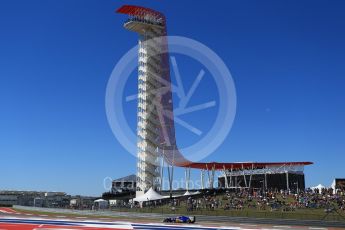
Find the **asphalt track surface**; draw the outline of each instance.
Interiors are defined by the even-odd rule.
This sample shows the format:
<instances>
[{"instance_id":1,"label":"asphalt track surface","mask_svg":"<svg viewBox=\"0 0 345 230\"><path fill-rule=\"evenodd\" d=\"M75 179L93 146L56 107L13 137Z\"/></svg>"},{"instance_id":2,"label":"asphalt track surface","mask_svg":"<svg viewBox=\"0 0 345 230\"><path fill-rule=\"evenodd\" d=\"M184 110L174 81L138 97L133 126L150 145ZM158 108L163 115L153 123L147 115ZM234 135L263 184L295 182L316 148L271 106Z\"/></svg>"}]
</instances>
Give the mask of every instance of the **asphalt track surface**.
<instances>
[{"instance_id":1,"label":"asphalt track surface","mask_svg":"<svg viewBox=\"0 0 345 230\"><path fill-rule=\"evenodd\" d=\"M84 216L70 217L55 215L37 215L29 213L21 213L9 208L0 208L0 230L10 230L14 229L19 230L40 230L57 229L62 230L85 229L109 230L112 229L155 229L166 230L171 229L175 230L190 229L210 230L241 229L299 229L303 230L307 229L316 230L337 229L335 228L315 227L311 227L291 225L274 225L246 223L209 222L203 221L197 224L163 224L158 222L154 223L149 223L150 220L139 222L143 219L136 219L134 222L128 221L115 220L110 218L99 218L92 216Z\"/></svg>"}]
</instances>

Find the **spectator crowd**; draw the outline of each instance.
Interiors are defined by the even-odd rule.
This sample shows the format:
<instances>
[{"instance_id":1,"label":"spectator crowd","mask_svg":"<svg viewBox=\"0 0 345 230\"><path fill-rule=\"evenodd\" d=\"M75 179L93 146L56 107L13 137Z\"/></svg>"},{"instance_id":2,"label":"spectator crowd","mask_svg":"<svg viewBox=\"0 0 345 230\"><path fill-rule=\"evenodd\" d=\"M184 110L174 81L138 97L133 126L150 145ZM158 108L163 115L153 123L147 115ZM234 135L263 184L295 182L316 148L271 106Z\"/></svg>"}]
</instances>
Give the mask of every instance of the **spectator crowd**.
<instances>
[{"instance_id":1,"label":"spectator crowd","mask_svg":"<svg viewBox=\"0 0 345 230\"><path fill-rule=\"evenodd\" d=\"M296 193L292 193L283 190L279 191L268 191L264 192L260 191L250 191L246 189L238 189L235 191L226 191L221 194L217 192L205 194L198 197L189 197L181 202L181 199L176 199L170 202L170 206L176 207L174 206L186 205L188 211L209 210L223 209L224 210L236 210L251 209L277 211L294 211L298 209L324 209L325 211L340 210L345 213L345 191L339 191L334 194L332 189L313 190L309 189Z\"/></svg>"}]
</instances>

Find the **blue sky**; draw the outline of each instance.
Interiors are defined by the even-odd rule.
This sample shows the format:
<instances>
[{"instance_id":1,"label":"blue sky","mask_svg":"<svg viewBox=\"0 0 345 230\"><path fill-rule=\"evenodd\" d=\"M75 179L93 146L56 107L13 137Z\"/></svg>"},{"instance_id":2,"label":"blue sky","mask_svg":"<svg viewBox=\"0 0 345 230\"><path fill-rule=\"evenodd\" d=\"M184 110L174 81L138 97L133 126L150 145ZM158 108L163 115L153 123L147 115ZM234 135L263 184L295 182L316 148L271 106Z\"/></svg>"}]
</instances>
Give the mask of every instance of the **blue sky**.
<instances>
[{"instance_id":1,"label":"blue sky","mask_svg":"<svg viewBox=\"0 0 345 230\"><path fill-rule=\"evenodd\" d=\"M116 178L135 172L136 159L125 150L115 138L107 122L104 103L106 85L114 66L126 52L136 44L138 36L123 29L122 24L126 17L113 12L123 4L136 4L154 8L167 15L169 34L189 37L205 44L220 56L231 71L237 91L237 113L232 130L222 145L205 160L224 161L314 161L314 165L306 169L307 185L325 184L329 186L333 177L345 177L343 167L345 159L345 121L345 30L345 3L340 0L330 1L278 1L274 0L252 1L176 1L132 0L125 1L67 0L20 0L2 0L0 4L0 85L0 189L13 189L63 191L74 194L98 195L104 192L103 179L108 176ZM188 89L200 68L199 64L177 56L183 80ZM212 122L213 110L208 113L190 114L184 119L206 132ZM208 89L207 81L201 85L191 103L196 103L207 98L217 98L217 93ZM187 145L196 140L196 137L177 126L177 138L182 145ZM129 104L127 111L129 124L135 129L135 107ZM129 92L135 88L134 76L127 87Z\"/></svg>"}]
</instances>

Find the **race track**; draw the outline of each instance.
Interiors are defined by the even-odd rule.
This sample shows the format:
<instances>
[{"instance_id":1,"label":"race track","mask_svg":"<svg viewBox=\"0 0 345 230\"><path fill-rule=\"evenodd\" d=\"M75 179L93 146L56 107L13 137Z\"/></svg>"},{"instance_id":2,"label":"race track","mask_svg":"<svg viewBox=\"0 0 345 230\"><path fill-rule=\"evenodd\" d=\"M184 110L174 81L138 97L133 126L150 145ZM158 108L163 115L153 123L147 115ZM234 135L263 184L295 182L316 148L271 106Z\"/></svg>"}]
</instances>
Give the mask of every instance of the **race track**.
<instances>
[{"instance_id":1,"label":"race track","mask_svg":"<svg viewBox=\"0 0 345 230\"><path fill-rule=\"evenodd\" d=\"M37 229L38 230L50 229L71 230L78 229L91 229L103 230L126 229L154 229L167 230L174 229L172 230L187 229L205 229L209 230L224 229L240 229L238 228L233 228L205 227L198 225L174 225L152 224L143 224L123 222L116 221L112 222L91 221L87 220L83 221L63 220L48 219L26 218L13 218L0 218L0 230L10 230L14 229L19 230L33 230Z\"/></svg>"},{"instance_id":2,"label":"race track","mask_svg":"<svg viewBox=\"0 0 345 230\"><path fill-rule=\"evenodd\" d=\"M199 225L194 225L180 224L178 225L154 223L138 223L118 221L104 221L100 219L92 220L86 217L82 217L68 218L66 216L60 217L50 217L46 215L35 215L27 213L21 213L9 208L0 208L0 230L35 230L56 229L63 230L86 229L104 230L125 229L152 229L167 230L171 229L175 230L184 229L205 229L209 230L224 229L240 229L238 228L231 228L223 227L225 228L215 227L207 227Z\"/></svg>"},{"instance_id":3,"label":"race track","mask_svg":"<svg viewBox=\"0 0 345 230\"><path fill-rule=\"evenodd\" d=\"M46 215L44 214L35 214L26 212L22 213L9 208L0 208L0 230L45 230L49 229L70 230L78 229L103 230L126 229L138 229L179 230L187 229L202 230L233 230L250 229L275 230L279 229L320 230L337 229L335 228L313 227L290 225L270 225L264 224L242 223L207 222L203 222L195 224L165 224L157 222L152 223L146 218L126 220L125 217L116 219L108 218L98 218L94 216L61 216L61 214Z\"/></svg>"}]
</instances>

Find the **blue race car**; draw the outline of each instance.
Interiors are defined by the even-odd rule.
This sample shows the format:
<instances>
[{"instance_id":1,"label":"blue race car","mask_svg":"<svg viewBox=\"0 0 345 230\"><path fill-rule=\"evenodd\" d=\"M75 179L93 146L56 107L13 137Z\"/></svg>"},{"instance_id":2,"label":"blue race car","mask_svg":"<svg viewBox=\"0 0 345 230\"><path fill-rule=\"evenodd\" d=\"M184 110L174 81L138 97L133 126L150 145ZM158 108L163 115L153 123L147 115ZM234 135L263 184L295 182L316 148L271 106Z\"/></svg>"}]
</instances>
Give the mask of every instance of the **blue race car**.
<instances>
[{"instance_id":1,"label":"blue race car","mask_svg":"<svg viewBox=\"0 0 345 230\"><path fill-rule=\"evenodd\" d=\"M179 216L177 217L173 217L165 218L163 221L163 222L168 223L195 223L196 219L195 216L191 217L183 216Z\"/></svg>"}]
</instances>

